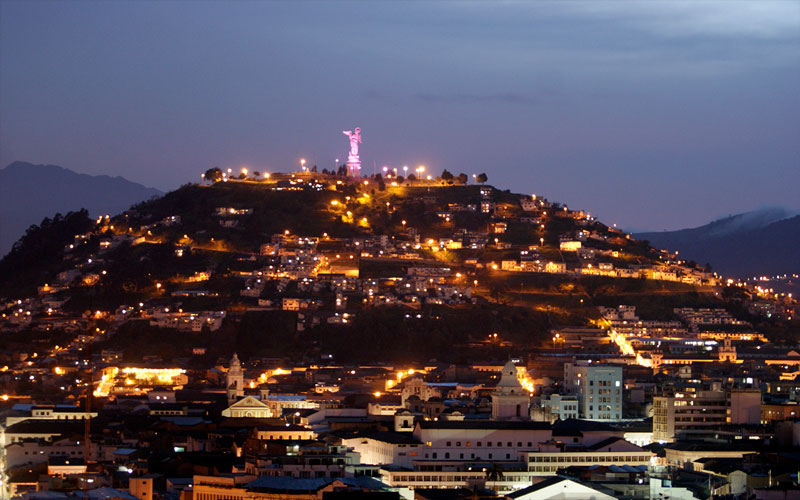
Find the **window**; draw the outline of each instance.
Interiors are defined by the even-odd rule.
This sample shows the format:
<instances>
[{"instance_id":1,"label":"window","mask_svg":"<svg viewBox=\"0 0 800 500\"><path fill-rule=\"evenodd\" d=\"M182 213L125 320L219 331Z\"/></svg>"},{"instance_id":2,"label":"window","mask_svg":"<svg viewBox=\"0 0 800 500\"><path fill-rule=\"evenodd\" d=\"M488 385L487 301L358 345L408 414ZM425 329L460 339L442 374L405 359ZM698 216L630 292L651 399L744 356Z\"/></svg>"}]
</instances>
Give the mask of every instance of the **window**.
<instances>
[{"instance_id":1,"label":"window","mask_svg":"<svg viewBox=\"0 0 800 500\"><path fill-rule=\"evenodd\" d=\"M482 446L482 442L477 442L477 446L480 447Z\"/></svg>"},{"instance_id":2,"label":"window","mask_svg":"<svg viewBox=\"0 0 800 500\"><path fill-rule=\"evenodd\" d=\"M446 446L450 447L453 444L451 444L452 442L451 441L447 441L446 444Z\"/></svg>"},{"instance_id":3,"label":"window","mask_svg":"<svg viewBox=\"0 0 800 500\"><path fill-rule=\"evenodd\" d=\"M459 447L461 446L461 442L456 442L456 446Z\"/></svg>"}]
</instances>

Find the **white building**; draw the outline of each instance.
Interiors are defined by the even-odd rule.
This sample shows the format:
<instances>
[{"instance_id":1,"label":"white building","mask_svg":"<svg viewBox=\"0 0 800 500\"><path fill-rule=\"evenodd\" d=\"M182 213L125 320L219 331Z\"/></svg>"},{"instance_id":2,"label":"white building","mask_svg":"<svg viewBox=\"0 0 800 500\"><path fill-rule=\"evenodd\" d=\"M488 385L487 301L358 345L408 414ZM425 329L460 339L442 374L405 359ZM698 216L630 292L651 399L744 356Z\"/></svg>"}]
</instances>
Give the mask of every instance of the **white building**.
<instances>
[{"instance_id":1,"label":"white building","mask_svg":"<svg viewBox=\"0 0 800 500\"><path fill-rule=\"evenodd\" d=\"M342 439L342 445L351 448L360 454L362 464L385 465L393 465L398 467L413 468L412 460L417 459L423 446L417 439L407 433L374 432L366 435Z\"/></svg>"},{"instance_id":2,"label":"white building","mask_svg":"<svg viewBox=\"0 0 800 500\"><path fill-rule=\"evenodd\" d=\"M580 415L578 399L576 395L566 395L554 394L546 399L542 399L541 404L543 408L549 408L552 418L555 419L566 420L571 418L576 420Z\"/></svg>"},{"instance_id":3,"label":"white building","mask_svg":"<svg viewBox=\"0 0 800 500\"><path fill-rule=\"evenodd\" d=\"M564 380L567 391L578 396L581 418L593 420L618 420L622 418L622 366L595 364L588 362L579 362L577 363L565 363L564 368Z\"/></svg>"},{"instance_id":4,"label":"white building","mask_svg":"<svg viewBox=\"0 0 800 500\"><path fill-rule=\"evenodd\" d=\"M517 377L517 368L513 361L509 361L503 368L501 378L496 387L492 399L492 420L530 420L530 395L522 386Z\"/></svg>"}]
</instances>

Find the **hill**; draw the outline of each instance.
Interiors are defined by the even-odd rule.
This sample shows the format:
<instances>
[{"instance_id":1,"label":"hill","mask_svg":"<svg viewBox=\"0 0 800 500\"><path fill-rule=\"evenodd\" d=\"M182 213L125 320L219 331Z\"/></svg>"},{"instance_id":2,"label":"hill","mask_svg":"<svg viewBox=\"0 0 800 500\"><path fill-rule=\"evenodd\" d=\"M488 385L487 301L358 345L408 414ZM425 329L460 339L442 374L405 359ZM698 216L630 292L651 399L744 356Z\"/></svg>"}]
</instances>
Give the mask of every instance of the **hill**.
<instances>
[{"instance_id":1,"label":"hill","mask_svg":"<svg viewBox=\"0 0 800 500\"><path fill-rule=\"evenodd\" d=\"M783 208L771 208L736 215L717 220L700 227L675 231L640 233L633 235L638 239L648 240L653 246L679 252L681 257L695 261L701 264L710 263L714 270L726 276L741 277L795 273L800 269L800 253L797 249L800 244L800 217Z\"/></svg>"},{"instance_id":2,"label":"hill","mask_svg":"<svg viewBox=\"0 0 800 500\"><path fill-rule=\"evenodd\" d=\"M209 360L236 352L244 356L283 356L299 359L318 359L326 352L342 362L425 362L433 358L452 362L481 359L507 359L508 355L548 343L553 327L596 325L598 305L637 305L653 319L671 319L673 306L724 306L712 287L715 278L585 214L552 201L481 185L467 185L445 180L385 182L375 177L357 182L333 175L298 173L184 186L111 217L91 218L83 211L48 220L30 229L14 250L0 262L0 296L7 299L8 341L24 345L32 335L47 345L58 341L51 329L80 324L98 332L97 349L120 350L126 359L137 360L148 353L169 357L189 356L193 347L205 346Z\"/></svg>"},{"instance_id":3,"label":"hill","mask_svg":"<svg viewBox=\"0 0 800 500\"><path fill-rule=\"evenodd\" d=\"M118 213L133 204L163 194L158 190L128 181L122 177L96 176L82 174L54 165L38 165L17 161L0 170L0 256L5 255L17 239L21 237L29 226L40 223L43 218L84 208L93 216Z\"/></svg>"}]
</instances>

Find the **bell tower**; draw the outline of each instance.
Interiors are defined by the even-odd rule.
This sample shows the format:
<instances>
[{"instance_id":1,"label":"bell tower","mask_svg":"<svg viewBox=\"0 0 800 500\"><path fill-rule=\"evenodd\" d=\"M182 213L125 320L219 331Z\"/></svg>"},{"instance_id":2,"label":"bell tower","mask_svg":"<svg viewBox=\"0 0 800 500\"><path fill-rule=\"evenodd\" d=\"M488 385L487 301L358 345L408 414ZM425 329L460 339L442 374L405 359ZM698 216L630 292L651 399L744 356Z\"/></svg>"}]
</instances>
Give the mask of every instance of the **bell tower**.
<instances>
[{"instance_id":1,"label":"bell tower","mask_svg":"<svg viewBox=\"0 0 800 500\"><path fill-rule=\"evenodd\" d=\"M492 420L530 420L530 399L529 395L522 386L517 377L517 368L513 361L509 361L503 368L500 380L492 397Z\"/></svg>"},{"instance_id":2,"label":"bell tower","mask_svg":"<svg viewBox=\"0 0 800 500\"><path fill-rule=\"evenodd\" d=\"M244 381L243 372L240 361L237 354L235 352L230 362L230 366L226 376L226 383L228 403L231 404L244 395Z\"/></svg>"},{"instance_id":3,"label":"bell tower","mask_svg":"<svg viewBox=\"0 0 800 500\"><path fill-rule=\"evenodd\" d=\"M720 362L726 362L735 363L737 360L737 354L735 346L732 346L730 337L723 340L723 345L718 348L718 354Z\"/></svg>"}]
</instances>

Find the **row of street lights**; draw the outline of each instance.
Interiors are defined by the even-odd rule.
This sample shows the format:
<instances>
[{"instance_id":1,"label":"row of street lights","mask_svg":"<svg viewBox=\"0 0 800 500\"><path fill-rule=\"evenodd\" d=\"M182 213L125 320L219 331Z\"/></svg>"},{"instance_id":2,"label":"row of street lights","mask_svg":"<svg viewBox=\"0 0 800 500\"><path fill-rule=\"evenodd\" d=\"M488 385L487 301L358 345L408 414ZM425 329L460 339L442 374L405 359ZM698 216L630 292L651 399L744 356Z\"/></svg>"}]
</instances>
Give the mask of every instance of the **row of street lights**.
<instances>
[{"instance_id":1,"label":"row of street lights","mask_svg":"<svg viewBox=\"0 0 800 500\"><path fill-rule=\"evenodd\" d=\"M425 172L426 167L423 165L419 165L415 170L419 179L421 174ZM409 167L406 165L402 167L404 177L407 177ZM384 175L387 175L389 170L390 170L388 166L383 166L382 170ZM398 174L398 169L397 167L391 169L396 177Z\"/></svg>"}]
</instances>

